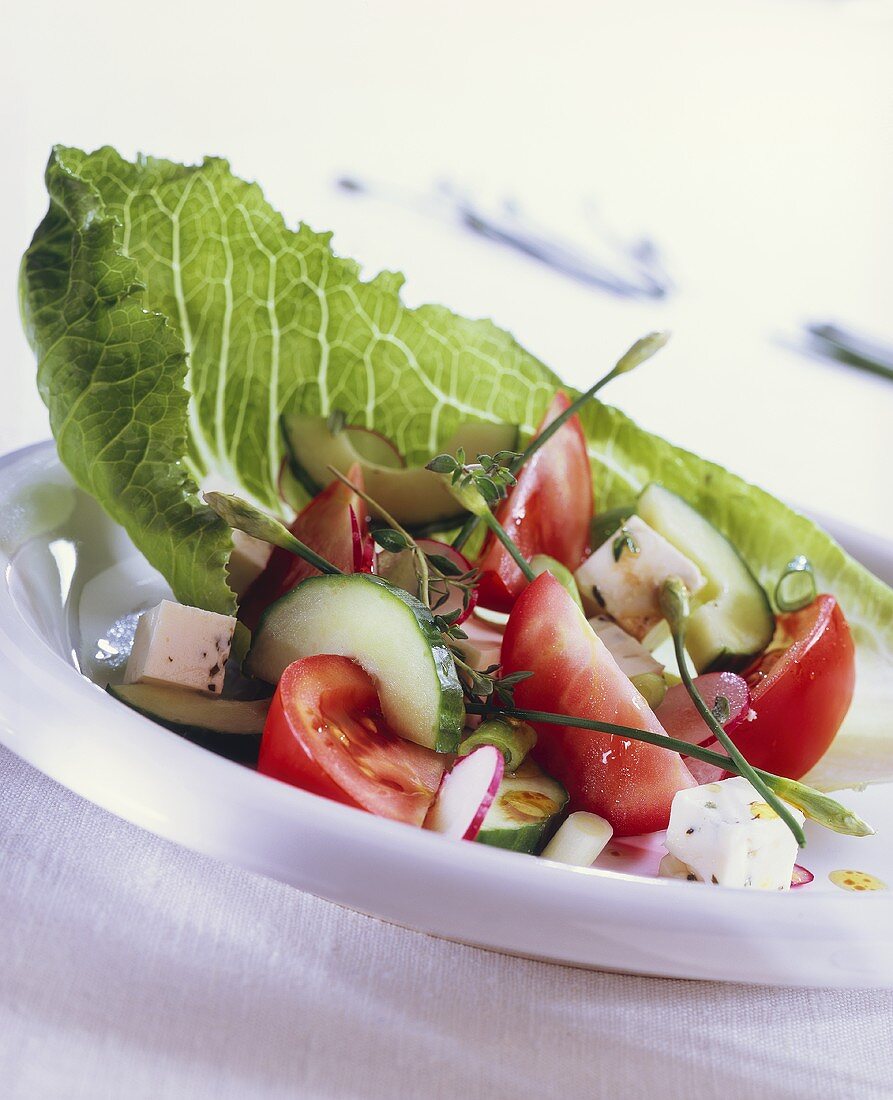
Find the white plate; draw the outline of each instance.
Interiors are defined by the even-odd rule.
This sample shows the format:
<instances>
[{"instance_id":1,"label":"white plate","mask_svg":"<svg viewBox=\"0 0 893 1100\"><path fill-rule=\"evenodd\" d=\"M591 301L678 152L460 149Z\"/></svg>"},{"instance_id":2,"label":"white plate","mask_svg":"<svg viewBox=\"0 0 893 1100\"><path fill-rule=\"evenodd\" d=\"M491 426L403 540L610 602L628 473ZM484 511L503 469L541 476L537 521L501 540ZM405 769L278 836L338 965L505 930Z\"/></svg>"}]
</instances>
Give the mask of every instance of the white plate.
<instances>
[{"instance_id":1,"label":"white plate","mask_svg":"<svg viewBox=\"0 0 893 1100\"><path fill-rule=\"evenodd\" d=\"M893 891L856 894L837 889L827 880L829 870L855 866L893 884L893 804L888 787L846 796L849 802L878 828L878 836L858 841L812 829L804 861L817 876L812 885L784 894L711 888L650 877L656 861L655 849L611 845L595 869L575 869L479 845L451 841L317 798L208 753L123 707L78 672L76 664L100 678L113 662L97 639L118 616L155 602L167 588L90 498L75 489L48 442L0 459L0 556L5 567L0 588L0 737L10 748L54 779L115 814L169 839L367 913L436 935L498 950L584 966L656 975L778 984L856 987L893 986ZM867 542L854 531L836 530L849 548L887 578L893 576L893 546ZM88 584L99 572L114 566L115 583Z\"/></svg>"}]
</instances>

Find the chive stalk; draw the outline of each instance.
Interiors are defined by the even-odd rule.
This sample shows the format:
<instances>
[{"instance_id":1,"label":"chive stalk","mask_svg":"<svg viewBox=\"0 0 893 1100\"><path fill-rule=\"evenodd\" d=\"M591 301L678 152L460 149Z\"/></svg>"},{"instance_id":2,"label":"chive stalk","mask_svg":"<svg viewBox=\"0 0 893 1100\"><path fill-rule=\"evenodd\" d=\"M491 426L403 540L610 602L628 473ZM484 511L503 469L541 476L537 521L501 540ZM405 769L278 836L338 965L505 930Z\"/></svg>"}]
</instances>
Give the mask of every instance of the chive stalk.
<instances>
[{"instance_id":1,"label":"chive stalk","mask_svg":"<svg viewBox=\"0 0 893 1100\"><path fill-rule=\"evenodd\" d=\"M653 745L713 765L740 775L740 771L733 760L723 754L656 732L563 714L516 707L500 707L468 701L465 708L468 713L491 717L508 717L536 724L557 725L590 730ZM851 836L869 836L875 831L855 814L830 797L803 784L759 769L752 769L767 787L799 809L808 817L832 831ZM804 841L799 841L801 848L805 845Z\"/></svg>"},{"instance_id":2,"label":"chive stalk","mask_svg":"<svg viewBox=\"0 0 893 1100\"><path fill-rule=\"evenodd\" d=\"M532 583L536 579L537 574L492 512L487 509L480 517L508 552L528 581Z\"/></svg>"},{"instance_id":3,"label":"chive stalk","mask_svg":"<svg viewBox=\"0 0 893 1100\"><path fill-rule=\"evenodd\" d=\"M677 577L670 577L664 582L660 596L660 606L670 628L680 676L684 685L696 708L717 740L725 749L739 774L748 780L782 819L794 835L800 847L805 847L805 839L802 828L784 803L761 778L757 772L745 759L701 696L688 670L684 646L685 630L689 614L689 593L683 581Z\"/></svg>"}]
</instances>

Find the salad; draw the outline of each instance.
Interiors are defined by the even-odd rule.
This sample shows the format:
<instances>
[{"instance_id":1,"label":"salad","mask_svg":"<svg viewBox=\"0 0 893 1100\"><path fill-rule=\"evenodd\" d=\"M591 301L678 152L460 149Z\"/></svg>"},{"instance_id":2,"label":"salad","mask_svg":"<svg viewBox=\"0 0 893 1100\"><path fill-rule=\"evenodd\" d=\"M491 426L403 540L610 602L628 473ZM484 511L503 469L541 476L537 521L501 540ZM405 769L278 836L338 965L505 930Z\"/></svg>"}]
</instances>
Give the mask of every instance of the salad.
<instances>
[{"instance_id":1,"label":"salad","mask_svg":"<svg viewBox=\"0 0 893 1100\"><path fill-rule=\"evenodd\" d=\"M170 729L292 786L418 828L582 866L590 866L610 840L667 830L661 875L710 884L784 890L806 877L795 868L806 821L858 838L872 829L826 791L893 779L890 715L893 594L806 518L728 472L641 430L596 395L617 376L646 367L668 338L657 332L637 342L584 393L575 393L502 330L436 306L404 307L399 274L363 280L356 264L333 253L329 234L289 228L254 185L240 180L217 158L197 166L56 147L46 168L50 207L22 261L21 306L60 457L168 581L175 596L140 615L124 677L109 693Z\"/></svg>"}]
</instances>

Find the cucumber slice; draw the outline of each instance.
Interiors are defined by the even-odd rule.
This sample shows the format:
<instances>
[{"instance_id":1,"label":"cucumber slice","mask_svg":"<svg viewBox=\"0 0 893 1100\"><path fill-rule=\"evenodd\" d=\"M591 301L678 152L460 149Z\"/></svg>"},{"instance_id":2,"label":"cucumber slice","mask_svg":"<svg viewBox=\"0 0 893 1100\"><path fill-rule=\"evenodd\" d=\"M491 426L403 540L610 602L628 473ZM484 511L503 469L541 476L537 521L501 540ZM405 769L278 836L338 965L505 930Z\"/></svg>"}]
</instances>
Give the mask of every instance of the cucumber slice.
<instances>
[{"instance_id":1,"label":"cucumber slice","mask_svg":"<svg viewBox=\"0 0 893 1100\"><path fill-rule=\"evenodd\" d=\"M377 682L383 713L394 733L438 752L456 752L464 719L463 697L454 662L429 610L416 597L369 573L310 577L267 608L257 628L244 666L248 674L275 684L287 666L298 659L319 654L334 654L351 658L363 667Z\"/></svg>"},{"instance_id":2,"label":"cucumber slice","mask_svg":"<svg viewBox=\"0 0 893 1100\"><path fill-rule=\"evenodd\" d=\"M477 842L521 852L536 854L547 842L557 827L568 799L567 793L563 786L547 775L532 761L526 760L513 775L505 775L476 839Z\"/></svg>"},{"instance_id":3,"label":"cucumber slice","mask_svg":"<svg viewBox=\"0 0 893 1100\"><path fill-rule=\"evenodd\" d=\"M442 479L422 467L398 468L371 461L357 450L350 431L331 433L326 419L302 414L284 414L280 421L291 470L309 492L314 495L332 480L330 465L344 474L355 461L362 467L366 493L400 522L415 527L451 520L465 514L463 509L446 487ZM516 450L518 430L512 425L473 423L462 426L441 449L453 454L461 446L472 459L479 453L494 454L501 450Z\"/></svg>"},{"instance_id":4,"label":"cucumber slice","mask_svg":"<svg viewBox=\"0 0 893 1100\"><path fill-rule=\"evenodd\" d=\"M697 597L698 606L690 616L686 632L686 647L698 672L741 669L770 643L774 634L775 622L769 599L757 580L730 542L681 497L653 482L641 492L637 506L638 515L682 553L697 565L708 581Z\"/></svg>"},{"instance_id":5,"label":"cucumber slice","mask_svg":"<svg viewBox=\"0 0 893 1100\"><path fill-rule=\"evenodd\" d=\"M202 747L241 763L256 764L263 729L270 699L244 700L210 697L183 689L147 684L125 685L109 685L106 690L112 697L145 716Z\"/></svg>"}]
</instances>

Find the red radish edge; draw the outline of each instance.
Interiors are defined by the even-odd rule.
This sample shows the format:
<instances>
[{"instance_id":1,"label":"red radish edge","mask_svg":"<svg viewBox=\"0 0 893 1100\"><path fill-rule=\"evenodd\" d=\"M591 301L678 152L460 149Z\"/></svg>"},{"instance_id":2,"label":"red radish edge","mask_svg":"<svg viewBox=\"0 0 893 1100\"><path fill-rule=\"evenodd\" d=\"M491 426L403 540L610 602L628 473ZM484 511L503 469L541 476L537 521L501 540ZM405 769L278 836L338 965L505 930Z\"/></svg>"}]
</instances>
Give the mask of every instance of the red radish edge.
<instances>
[{"instance_id":1,"label":"red radish edge","mask_svg":"<svg viewBox=\"0 0 893 1100\"><path fill-rule=\"evenodd\" d=\"M791 883L791 889L801 887L810 884L814 879L814 875L807 869L801 865L795 864L793 869Z\"/></svg>"},{"instance_id":2,"label":"red radish edge","mask_svg":"<svg viewBox=\"0 0 893 1100\"><path fill-rule=\"evenodd\" d=\"M375 437L391 451L392 451L398 464L392 468L406 468L406 460L396 445L391 439L380 432L360 425L347 425L342 429L345 433L370 435ZM362 457L361 451L357 453ZM363 461L370 461L367 458ZM382 463L372 463L380 465Z\"/></svg>"},{"instance_id":3,"label":"red radish edge","mask_svg":"<svg viewBox=\"0 0 893 1100\"><path fill-rule=\"evenodd\" d=\"M425 823L425 827L456 839L475 840L498 790L504 773L504 759L502 753L493 745L483 745L456 762L451 771L444 775Z\"/></svg>"},{"instance_id":4,"label":"red radish edge","mask_svg":"<svg viewBox=\"0 0 893 1100\"><path fill-rule=\"evenodd\" d=\"M469 560L460 552L450 545L433 539L421 538L416 541L426 555L435 554L448 558L464 573L470 572L473 568ZM460 617L456 621L456 625L463 623L473 611L477 603L478 591L476 586L471 592L467 607L463 611L461 594L456 594L435 610L435 614L444 615L457 610L461 611Z\"/></svg>"},{"instance_id":5,"label":"red radish edge","mask_svg":"<svg viewBox=\"0 0 893 1100\"><path fill-rule=\"evenodd\" d=\"M351 505L349 509L353 550L354 572L363 573L374 573L374 544L371 534L367 531L365 535L361 532L360 525L355 511Z\"/></svg>"},{"instance_id":6,"label":"red radish edge","mask_svg":"<svg viewBox=\"0 0 893 1100\"><path fill-rule=\"evenodd\" d=\"M715 737L697 711L683 684L677 684L669 689L664 700L655 713L669 735L696 745L722 752ZM748 686L741 677L729 672L703 674L693 680L708 707L712 708L718 694L724 695L729 701L730 717L722 726L727 733L731 733L748 719L751 708L751 699ZM718 767L687 757L682 758L699 783L715 781L729 774Z\"/></svg>"}]
</instances>

